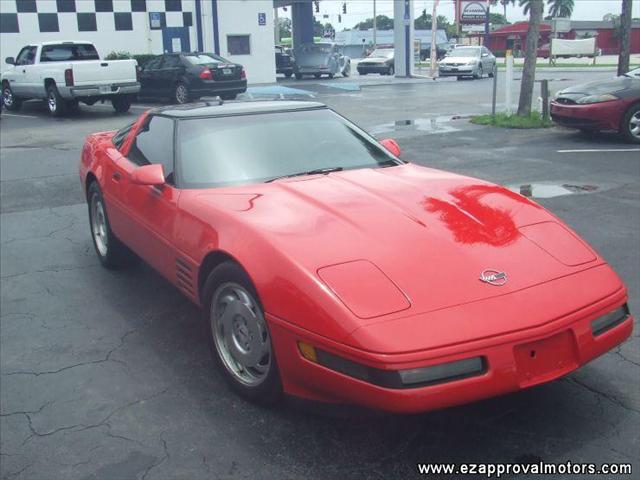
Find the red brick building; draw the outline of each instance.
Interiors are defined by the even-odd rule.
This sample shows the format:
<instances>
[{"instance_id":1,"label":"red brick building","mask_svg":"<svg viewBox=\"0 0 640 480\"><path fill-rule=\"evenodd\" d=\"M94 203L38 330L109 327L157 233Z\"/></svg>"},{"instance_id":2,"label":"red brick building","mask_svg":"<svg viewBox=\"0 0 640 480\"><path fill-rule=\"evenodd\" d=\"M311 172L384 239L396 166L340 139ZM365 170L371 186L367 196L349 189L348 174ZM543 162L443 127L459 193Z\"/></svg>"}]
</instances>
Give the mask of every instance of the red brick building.
<instances>
[{"instance_id":1,"label":"red brick building","mask_svg":"<svg viewBox=\"0 0 640 480\"><path fill-rule=\"evenodd\" d=\"M615 54L619 52L620 44L614 22L610 21L571 21L571 30L566 33L558 34L560 38L572 39L590 37L596 37L596 44L603 54ZM518 22L492 31L490 35L488 46L491 50L500 53L507 49L518 50L523 50L525 45L528 27L528 22ZM631 44L631 53L640 53L640 22L634 21L632 25ZM551 24L542 22L540 29L539 45L549 43L551 35Z\"/></svg>"}]
</instances>

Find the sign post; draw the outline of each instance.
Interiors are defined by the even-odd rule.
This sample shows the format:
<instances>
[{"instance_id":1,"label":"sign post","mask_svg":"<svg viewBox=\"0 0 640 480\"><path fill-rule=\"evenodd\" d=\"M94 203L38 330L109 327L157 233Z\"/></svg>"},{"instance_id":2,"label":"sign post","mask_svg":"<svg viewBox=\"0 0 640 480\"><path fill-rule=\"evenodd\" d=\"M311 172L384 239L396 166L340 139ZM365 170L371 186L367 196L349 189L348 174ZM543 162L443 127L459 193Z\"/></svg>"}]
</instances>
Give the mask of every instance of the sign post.
<instances>
[{"instance_id":1,"label":"sign post","mask_svg":"<svg viewBox=\"0 0 640 480\"><path fill-rule=\"evenodd\" d=\"M506 68L505 73L505 109L508 116L512 113L512 96L511 89L512 91L513 73L513 56L511 50L507 50L505 56L505 64Z\"/></svg>"}]
</instances>

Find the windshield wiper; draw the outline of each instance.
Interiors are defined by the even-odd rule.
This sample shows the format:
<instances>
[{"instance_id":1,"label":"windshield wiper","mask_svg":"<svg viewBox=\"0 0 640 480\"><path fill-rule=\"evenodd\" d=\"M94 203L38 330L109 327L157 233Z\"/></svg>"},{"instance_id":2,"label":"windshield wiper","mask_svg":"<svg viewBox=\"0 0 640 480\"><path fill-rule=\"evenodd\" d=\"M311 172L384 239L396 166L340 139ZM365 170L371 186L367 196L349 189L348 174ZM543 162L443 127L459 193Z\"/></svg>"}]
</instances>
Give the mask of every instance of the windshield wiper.
<instances>
[{"instance_id":1,"label":"windshield wiper","mask_svg":"<svg viewBox=\"0 0 640 480\"><path fill-rule=\"evenodd\" d=\"M326 174L343 170L343 167L329 167L327 168L323 168L306 171L296 173L292 174L278 176L265 181L265 183L269 183L281 179L286 178L290 178L300 176L320 174Z\"/></svg>"}]
</instances>

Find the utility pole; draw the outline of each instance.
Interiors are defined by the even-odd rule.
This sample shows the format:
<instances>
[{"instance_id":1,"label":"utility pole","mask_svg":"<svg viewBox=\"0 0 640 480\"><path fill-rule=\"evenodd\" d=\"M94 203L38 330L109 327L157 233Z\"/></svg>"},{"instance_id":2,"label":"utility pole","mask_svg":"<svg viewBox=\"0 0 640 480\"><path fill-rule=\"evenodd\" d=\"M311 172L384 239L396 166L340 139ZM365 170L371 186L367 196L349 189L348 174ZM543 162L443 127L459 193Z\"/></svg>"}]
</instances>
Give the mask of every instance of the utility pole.
<instances>
[{"instance_id":1,"label":"utility pole","mask_svg":"<svg viewBox=\"0 0 640 480\"><path fill-rule=\"evenodd\" d=\"M375 50L377 47L377 29L376 0L373 0L373 49Z\"/></svg>"},{"instance_id":2,"label":"utility pole","mask_svg":"<svg viewBox=\"0 0 640 480\"><path fill-rule=\"evenodd\" d=\"M439 0L434 0L433 8L432 13L432 26L430 52L430 76L435 79L436 70L437 50L437 8Z\"/></svg>"}]
</instances>

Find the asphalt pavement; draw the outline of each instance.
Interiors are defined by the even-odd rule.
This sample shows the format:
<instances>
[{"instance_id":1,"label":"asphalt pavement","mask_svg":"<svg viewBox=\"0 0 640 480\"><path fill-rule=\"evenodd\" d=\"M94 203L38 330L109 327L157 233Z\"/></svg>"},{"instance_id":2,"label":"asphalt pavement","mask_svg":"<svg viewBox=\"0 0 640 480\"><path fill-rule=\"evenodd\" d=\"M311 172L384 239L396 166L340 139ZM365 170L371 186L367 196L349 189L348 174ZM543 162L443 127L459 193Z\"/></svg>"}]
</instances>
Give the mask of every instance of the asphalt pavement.
<instances>
[{"instance_id":1,"label":"asphalt pavement","mask_svg":"<svg viewBox=\"0 0 640 480\"><path fill-rule=\"evenodd\" d=\"M0 477L4 479L54 480L59 479L315 479L418 478L416 462L631 462L636 479L640 474L640 347L637 333L623 345L564 378L539 387L461 407L411 416L388 415L345 407L328 407L291 400L268 410L243 401L230 391L210 360L204 327L197 308L142 262L118 273L101 268L91 244L86 209L76 169L85 135L117 128L133 120L149 103L135 105L128 115L115 115L110 105L83 106L70 118L49 119L41 102L30 102L16 115L1 114L0 128ZM380 137L398 138L405 160L503 183L518 191L525 184L546 197L550 191L561 195L535 199L575 229L610 262L628 286L632 312L640 312L640 150L607 133L590 137L559 128L523 131L496 129L471 125L465 116L490 111L491 81L422 81L398 82L356 77L339 81L282 81L273 89L254 89L246 98L316 98ZM553 88L613 75L605 71L592 73L544 72Z\"/></svg>"}]
</instances>

